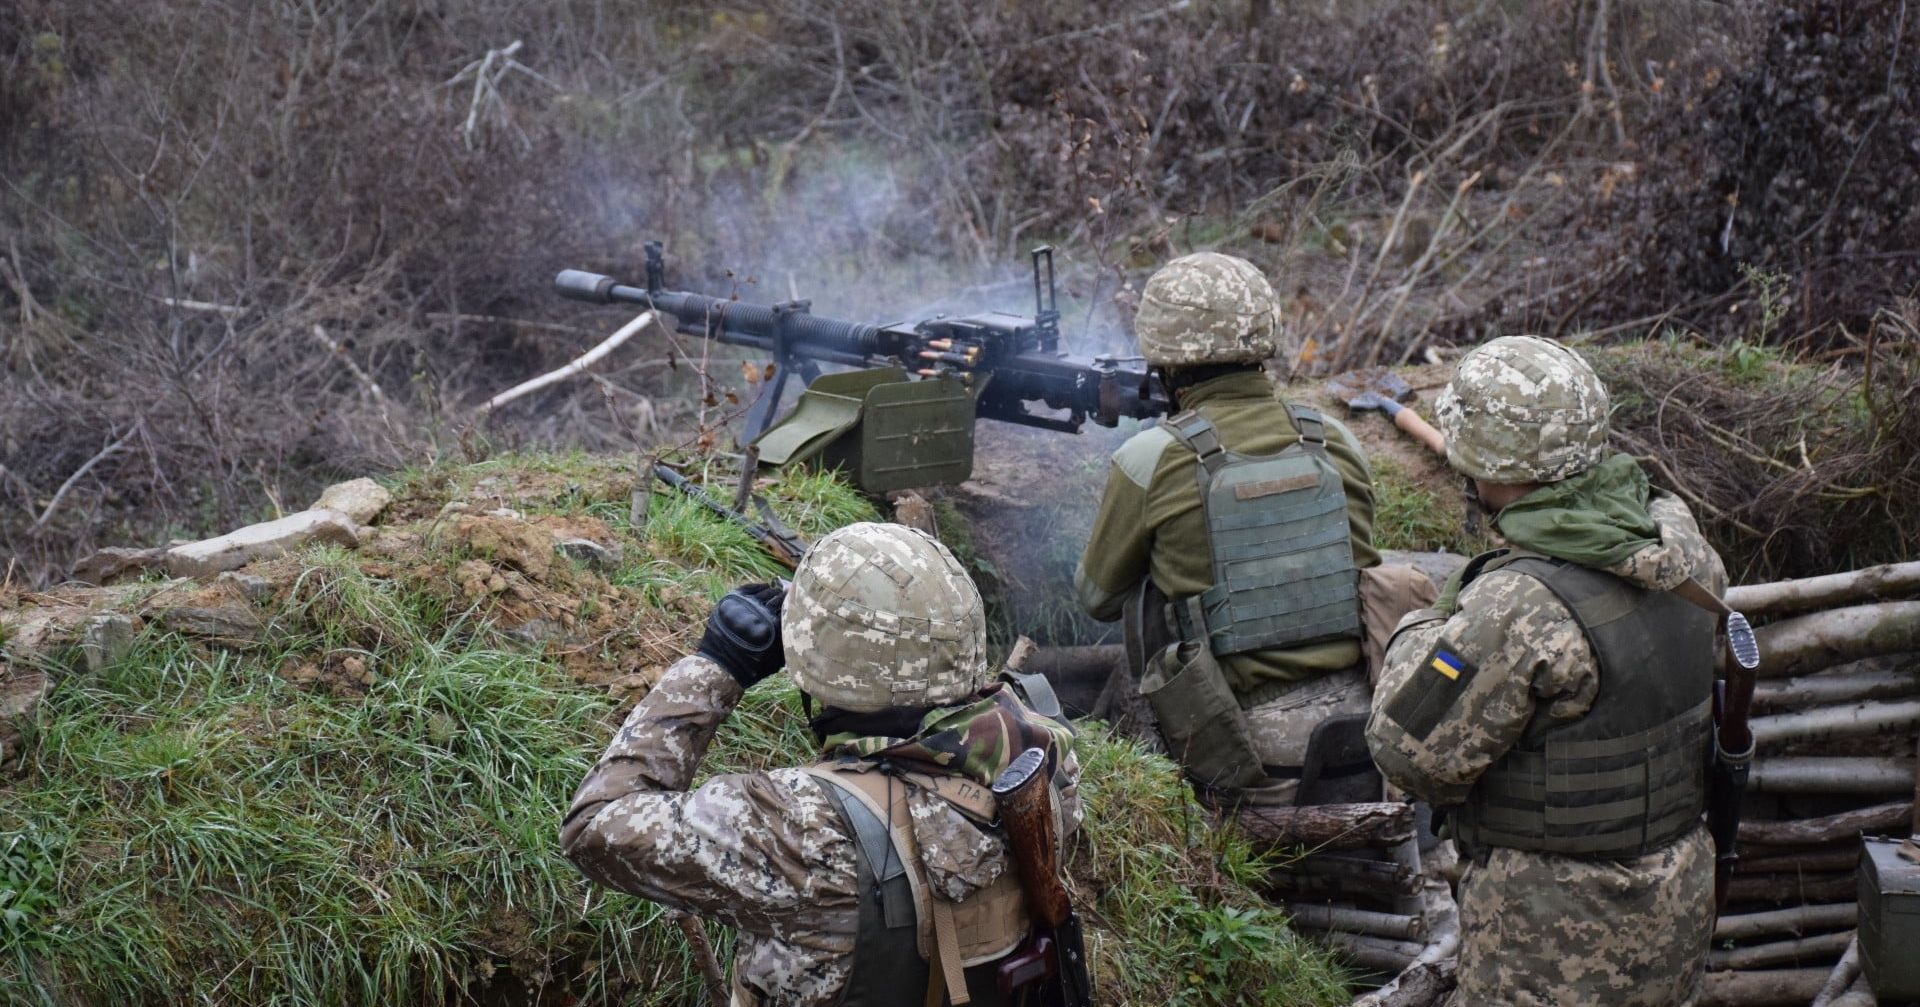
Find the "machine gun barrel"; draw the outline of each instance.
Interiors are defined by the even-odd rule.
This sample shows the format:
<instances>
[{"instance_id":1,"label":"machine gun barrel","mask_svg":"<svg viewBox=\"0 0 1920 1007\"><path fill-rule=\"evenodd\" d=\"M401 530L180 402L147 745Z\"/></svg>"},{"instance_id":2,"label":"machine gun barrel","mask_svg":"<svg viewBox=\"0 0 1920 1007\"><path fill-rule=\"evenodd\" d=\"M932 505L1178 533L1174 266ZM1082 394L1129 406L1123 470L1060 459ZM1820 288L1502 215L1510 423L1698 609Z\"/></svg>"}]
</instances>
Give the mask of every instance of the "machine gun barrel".
<instances>
[{"instance_id":1,"label":"machine gun barrel","mask_svg":"<svg viewBox=\"0 0 1920 1007\"><path fill-rule=\"evenodd\" d=\"M889 353L881 326L843 321L808 314L803 306L757 304L688 292L647 289L621 283L611 277L569 268L556 275L555 288L563 297L593 303L630 303L649 307L674 318L678 332L778 353L783 339L792 353L817 360L854 365L866 365L872 357Z\"/></svg>"},{"instance_id":2,"label":"machine gun barrel","mask_svg":"<svg viewBox=\"0 0 1920 1007\"><path fill-rule=\"evenodd\" d=\"M1036 311L1031 317L992 311L958 317L939 315L917 321L878 325L814 316L806 300L765 305L665 288L661 245L648 243L645 286L628 284L600 274L569 268L555 278L556 291L567 298L596 304L625 303L643 306L672 319L679 333L768 352L773 363L747 415L743 443L758 437L771 425L790 372L810 385L819 375L819 362L865 368L896 366L918 377L958 381L969 390L977 417L1066 432L1078 432L1087 420L1111 428L1122 418L1148 418L1170 412L1170 398L1140 358L1078 356L1059 351L1059 314L1054 300L1051 248L1034 249ZM1028 408L1033 402L1068 413L1064 416Z\"/></svg>"}]
</instances>

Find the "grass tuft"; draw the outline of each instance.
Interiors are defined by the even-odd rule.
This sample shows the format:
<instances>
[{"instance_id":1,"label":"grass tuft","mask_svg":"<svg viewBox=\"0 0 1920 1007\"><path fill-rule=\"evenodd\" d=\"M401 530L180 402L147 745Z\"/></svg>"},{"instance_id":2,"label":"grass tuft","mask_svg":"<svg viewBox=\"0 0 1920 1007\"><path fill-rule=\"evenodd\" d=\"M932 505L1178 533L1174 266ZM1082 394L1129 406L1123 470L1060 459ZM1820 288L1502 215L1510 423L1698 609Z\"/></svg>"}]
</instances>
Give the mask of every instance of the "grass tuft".
<instances>
[{"instance_id":1,"label":"grass tuft","mask_svg":"<svg viewBox=\"0 0 1920 1007\"><path fill-rule=\"evenodd\" d=\"M557 853L554 836L563 805L614 727L615 702L557 656L496 623L484 602L451 595L436 576L457 564L424 528L447 499L495 498L534 514L530 500L622 502L621 512L597 515L621 538L627 558L609 580L674 602L780 572L746 536L675 495L656 495L644 530L626 528L618 467L594 490L600 462L566 455L517 468L501 462L411 474L401 481L418 563L325 549L308 552L265 613L269 627L255 643L223 649L150 627L127 656L92 676L68 676L40 711L25 778L0 783L0 985L5 1003L405 1004L569 1002L632 1005L692 1003L702 994L681 933L652 903L590 887ZM1069 863L1086 912L1105 1003L1332 1003L1344 1000L1339 974L1323 955L1300 943L1250 886L1261 861L1244 845L1211 830L1172 765L1086 725L1081 744L1089 822ZM710 774L799 762L813 750L792 684L779 679L755 689L722 730L705 767ZM768 495L785 520L808 536L875 514L866 500L831 476L786 476ZM352 665L351 688L317 688L294 672ZM642 609L654 622L685 621L684 607Z\"/></svg>"}]
</instances>

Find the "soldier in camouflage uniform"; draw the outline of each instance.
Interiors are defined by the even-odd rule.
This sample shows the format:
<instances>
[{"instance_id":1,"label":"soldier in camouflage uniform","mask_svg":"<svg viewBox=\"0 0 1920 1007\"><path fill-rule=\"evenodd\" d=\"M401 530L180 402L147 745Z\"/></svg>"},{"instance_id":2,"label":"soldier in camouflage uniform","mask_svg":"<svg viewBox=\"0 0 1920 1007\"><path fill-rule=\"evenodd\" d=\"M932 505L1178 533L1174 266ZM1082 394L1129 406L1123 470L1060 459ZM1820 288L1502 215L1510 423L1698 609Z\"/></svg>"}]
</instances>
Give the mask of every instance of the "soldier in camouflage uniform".
<instances>
[{"instance_id":1,"label":"soldier in camouflage uniform","mask_svg":"<svg viewBox=\"0 0 1920 1007\"><path fill-rule=\"evenodd\" d=\"M1711 841L1703 825L1715 620L1673 592L1691 579L1718 596L1725 591L1725 570L1680 499L1653 489L1632 457L1607 454L1608 391L1583 359L1556 343L1533 337L1502 337L1467 353L1436 405L1451 467L1467 476L1508 547L1472 559L1444 588L1435 606L1404 617L1391 644L1368 727L1369 748L1388 779L1445 809L1450 830L1469 863L1460 888L1462 938L1455 1005L1605 1005L1663 1007L1695 1001L1713 924Z\"/></svg>"},{"instance_id":2,"label":"soldier in camouflage uniform","mask_svg":"<svg viewBox=\"0 0 1920 1007\"><path fill-rule=\"evenodd\" d=\"M1021 893L987 788L999 771L1029 746L1047 750L1063 834L1078 825L1077 769L1066 724L1039 714L988 668L982 597L952 554L928 535L899 525L854 524L824 537L806 555L788 592L773 584L738 588L715 607L698 651L674 664L632 713L580 787L560 830L562 850L591 880L670 906L722 920L739 930L733 980L733 1004L794 1006L916 1003L1001 1003L990 976L994 961L1016 949L1028 930ZM687 793L705 750L746 689L784 666L806 698L820 751L808 767L719 775Z\"/></svg>"},{"instance_id":3,"label":"soldier in camouflage uniform","mask_svg":"<svg viewBox=\"0 0 1920 1007\"><path fill-rule=\"evenodd\" d=\"M1141 353L1169 388L1181 413L1131 438L1113 454L1100 510L1076 571L1077 600L1096 619L1139 619L1151 624L1140 636L1178 639L1177 645L1142 647L1133 660L1170 752L1210 799L1292 802L1309 735L1328 715L1366 712L1367 684L1361 661L1355 572L1381 561L1372 543L1373 497L1368 463L1358 440L1339 421L1281 402L1261 363L1284 351L1277 300L1267 280L1245 259L1201 252L1174 260L1150 277L1134 323ZM1237 479L1235 461L1280 466ZM1141 596L1147 584L1174 604L1164 612Z\"/></svg>"}]
</instances>

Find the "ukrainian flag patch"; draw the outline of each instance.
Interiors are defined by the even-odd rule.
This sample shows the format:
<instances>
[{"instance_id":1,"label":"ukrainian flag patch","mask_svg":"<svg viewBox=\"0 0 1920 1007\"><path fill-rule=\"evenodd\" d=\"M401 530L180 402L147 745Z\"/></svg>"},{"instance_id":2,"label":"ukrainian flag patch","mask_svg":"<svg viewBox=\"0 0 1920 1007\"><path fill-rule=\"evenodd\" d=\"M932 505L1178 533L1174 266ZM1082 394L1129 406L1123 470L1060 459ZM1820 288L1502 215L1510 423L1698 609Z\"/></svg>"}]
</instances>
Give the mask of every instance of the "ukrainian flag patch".
<instances>
[{"instance_id":1,"label":"ukrainian flag patch","mask_svg":"<svg viewBox=\"0 0 1920 1007\"><path fill-rule=\"evenodd\" d=\"M1397 692L1386 700L1384 710L1387 717L1400 726L1416 741L1424 742L1465 692L1477 672L1478 666L1454 651L1444 642L1437 642L1421 664L1437 673L1432 675L1415 673L1404 681Z\"/></svg>"}]
</instances>

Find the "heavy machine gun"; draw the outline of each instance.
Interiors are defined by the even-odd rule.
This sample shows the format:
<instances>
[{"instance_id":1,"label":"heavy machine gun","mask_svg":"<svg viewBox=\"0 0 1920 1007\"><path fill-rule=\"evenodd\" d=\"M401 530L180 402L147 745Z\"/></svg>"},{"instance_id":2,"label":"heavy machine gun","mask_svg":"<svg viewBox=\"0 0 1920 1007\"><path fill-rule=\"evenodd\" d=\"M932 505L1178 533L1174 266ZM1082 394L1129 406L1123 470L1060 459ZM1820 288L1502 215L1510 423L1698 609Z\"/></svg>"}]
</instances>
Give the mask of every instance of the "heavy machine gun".
<instances>
[{"instance_id":1,"label":"heavy machine gun","mask_svg":"<svg viewBox=\"0 0 1920 1007\"><path fill-rule=\"evenodd\" d=\"M680 333L766 351L773 365L749 408L741 441L762 444L761 460L776 464L816 457L851 468L856 481L871 492L964 480L971 471L972 421L978 417L1066 432L1078 432L1088 420L1111 428L1123 417L1146 418L1169 412L1169 397L1139 357L1073 356L1061 350L1051 247L1032 251L1035 315L995 312L877 325L813 316L809 300L764 305L665 288L662 245L646 244L646 285L629 285L603 275L572 269L559 272L554 286L564 297L594 303L629 303L653 309ZM809 388L791 415L774 424L789 376L796 373ZM822 362L865 369L857 374L821 375Z\"/></svg>"}]
</instances>

